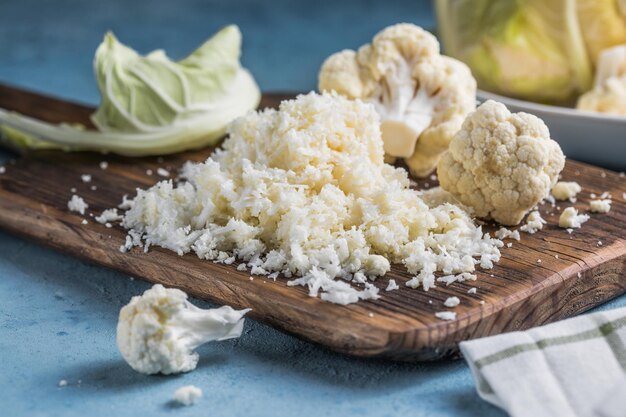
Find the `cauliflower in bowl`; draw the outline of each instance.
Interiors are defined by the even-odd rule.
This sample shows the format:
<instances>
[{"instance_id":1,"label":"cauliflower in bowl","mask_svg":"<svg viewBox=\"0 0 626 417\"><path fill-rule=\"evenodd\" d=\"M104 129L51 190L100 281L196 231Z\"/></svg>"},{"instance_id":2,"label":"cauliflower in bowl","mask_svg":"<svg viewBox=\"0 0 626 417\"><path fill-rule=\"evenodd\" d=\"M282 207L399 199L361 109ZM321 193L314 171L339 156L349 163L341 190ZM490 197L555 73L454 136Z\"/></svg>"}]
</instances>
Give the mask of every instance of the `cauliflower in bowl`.
<instances>
[{"instance_id":1,"label":"cauliflower in bowl","mask_svg":"<svg viewBox=\"0 0 626 417\"><path fill-rule=\"evenodd\" d=\"M599 56L594 84L594 88L581 96L577 102L577 109L582 110L614 114L619 115L626 116L626 45L620 45L604 50Z\"/></svg>"},{"instance_id":2,"label":"cauliflower in bowl","mask_svg":"<svg viewBox=\"0 0 626 417\"><path fill-rule=\"evenodd\" d=\"M556 183L565 163L565 158L559 145L550 138L549 130L542 120L532 115L525 113L512 114L503 104L490 100L483 104L467 117L462 126L451 141L449 149L442 157L438 165L438 177L442 188L449 192L462 203L472 207L477 217L490 218L504 225L517 225L529 211L550 194L550 190Z\"/></svg>"},{"instance_id":3,"label":"cauliflower in bowl","mask_svg":"<svg viewBox=\"0 0 626 417\"><path fill-rule=\"evenodd\" d=\"M330 55L322 65L319 75L319 91L334 91L351 99L360 99L373 104L381 118L381 128L386 156L392 158L404 158L413 175L424 178L434 170L441 154L446 151L453 136L460 127L466 115L475 109L476 82L467 66L455 59L440 55L439 43L433 35L419 27L412 24L403 23L388 27L377 34L371 44L364 45L358 51L346 50Z\"/></svg>"}]
</instances>

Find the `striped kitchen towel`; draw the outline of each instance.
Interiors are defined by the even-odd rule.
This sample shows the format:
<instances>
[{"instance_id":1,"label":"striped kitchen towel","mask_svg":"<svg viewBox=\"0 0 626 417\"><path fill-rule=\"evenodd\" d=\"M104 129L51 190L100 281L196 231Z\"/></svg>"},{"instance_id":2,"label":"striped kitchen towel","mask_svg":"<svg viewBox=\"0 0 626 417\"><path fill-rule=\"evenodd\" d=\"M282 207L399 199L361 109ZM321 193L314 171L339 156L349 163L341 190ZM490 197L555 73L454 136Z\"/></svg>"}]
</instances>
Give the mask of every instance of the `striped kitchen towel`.
<instances>
[{"instance_id":1,"label":"striped kitchen towel","mask_svg":"<svg viewBox=\"0 0 626 417\"><path fill-rule=\"evenodd\" d=\"M472 370L479 395L484 399L505 410L513 417L596 417L626 417L626 307L577 317L522 332L508 333L461 343L460 348Z\"/></svg>"}]
</instances>

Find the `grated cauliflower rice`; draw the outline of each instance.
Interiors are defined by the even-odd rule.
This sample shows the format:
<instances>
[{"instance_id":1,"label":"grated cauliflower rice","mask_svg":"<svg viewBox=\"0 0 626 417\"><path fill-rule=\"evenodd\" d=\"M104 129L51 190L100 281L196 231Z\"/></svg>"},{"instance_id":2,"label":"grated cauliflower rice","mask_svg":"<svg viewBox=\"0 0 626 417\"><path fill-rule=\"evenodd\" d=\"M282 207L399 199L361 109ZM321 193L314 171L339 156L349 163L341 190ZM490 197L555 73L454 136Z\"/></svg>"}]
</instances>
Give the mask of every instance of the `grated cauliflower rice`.
<instances>
[{"instance_id":1,"label":"grated cauliflower rice","mask_svg":"<svg viewBox=\"0 0 626 417\"><path fill-rule=\"evenodd\" d=\"M220 262L236 258L250 268L253 274L267 275L280 273L291 279L289 285L308 286L309 294L330 302L345 304L379 297L377 288L369 282L389 271L392 263L401 264L415 277L406 285L428 288L435 285L435 273L460 274L474 271L476 265L490 269L499 259L502 242L483 233L466 212L456 205L445 203L430 209L410 187L406 170L385 164L379 119L373 106L357 100L352 101L332 93L322 94L310 93L281 103L279 110L270 109L251 113L232 122L224 146L203 163L186 163L180 175L185 180L176 185L169 178L146 190L139 189L121 223L129 232L125 249L138 245L157 245L182 254L193 252L200 258Z\"/></svg>"}]
</instances>

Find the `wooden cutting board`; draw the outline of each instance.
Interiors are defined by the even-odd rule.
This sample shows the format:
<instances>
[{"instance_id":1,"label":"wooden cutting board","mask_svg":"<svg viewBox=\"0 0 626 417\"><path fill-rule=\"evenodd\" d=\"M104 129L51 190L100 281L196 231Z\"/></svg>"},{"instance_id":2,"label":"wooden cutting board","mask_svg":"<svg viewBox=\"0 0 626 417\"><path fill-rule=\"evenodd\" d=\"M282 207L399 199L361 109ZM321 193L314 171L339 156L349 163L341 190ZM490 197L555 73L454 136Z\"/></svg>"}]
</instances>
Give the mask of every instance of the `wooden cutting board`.
<instances>
[{"instance_id":1,"label":"wooden cutting board","mask_svg":"<svg viewBox=\"0 0 626 417\"><path fill-rule=\"evenodd\" d=\"M375 283L383 290L391 277L401 285L400 291L381 292L381 299L344 306L330 304L308 296L304 287L287 287L285 279L271 280L237 271L234 266L214 264L191 255L180 257L168 250L153 247L148 254L137 248L126 254L118 251L126 233L119 227L107 228L86 215L89 224L81 225L82 217L66 209L72 186L89 203L89 212L98 215L104 209L117 206L124 194L134 195L135 187L148 187L163 178L156 175L157 166L174 170L187 160L203 161L212 151L208 149L172 156L159 163L156 158L133 159L84 153L36 152L21 157L7 165L5 174L0 174L0 227L41 244L148 281L180 288L195 296L239 308L252 307L251 317L297 336L352 355L410 360L432 360L456 353L458 341L531 327L578 314L626 291L626 179L613 172L568 160L562 179L578 181L584 188L575 205L580 211L587 212L591 193L611 192L614 204L609 214L593 214L591 219L571 235L556 226L559 212L548 205L541 206L542 215L549 223L542 232L532 235L522 233L522 241L502 250L502 259L493 270L478 273L478 281L439 286L427 292L402 286L411 277L399 266L394 266L391 272ZM0 85L0 106L52 122L79 122L87 125L90 108ZM442 304L451 295L461 299L454 322L436 319L435 312L448 310ZM276 106L286 95L265 95L260 106ZM94 180L86 184L81 181L80 174L90 174ZM478 290L474 296L466 292L474 285ZM101 170L100 161L108 161L108 169ZM571 204L560 203L561 209ZM155 173L147 176L148 168Z\"/></svg>"}]
</instances>

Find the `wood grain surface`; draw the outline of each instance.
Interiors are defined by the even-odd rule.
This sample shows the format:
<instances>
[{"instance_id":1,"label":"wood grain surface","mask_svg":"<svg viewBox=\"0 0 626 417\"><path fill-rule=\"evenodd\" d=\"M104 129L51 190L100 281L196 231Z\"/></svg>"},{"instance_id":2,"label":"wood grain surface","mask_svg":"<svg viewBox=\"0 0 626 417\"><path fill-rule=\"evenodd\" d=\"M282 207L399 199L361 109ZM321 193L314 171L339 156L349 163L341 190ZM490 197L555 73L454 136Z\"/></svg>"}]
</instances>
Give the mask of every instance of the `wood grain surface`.
<instances>
[{"instance_id":1,"label":"wood grain surface","mask_svg":"<svg viewBox=\"0 0 626 417\"><path fill-rule=\"evenodd\" d=\"M381 299L344 306L331 304L307 296L306 288L286 286L287 280L279 277L276 282L235 270L235 265L222 265L200 260L192 254L181 257L168 250L153 247L148 254L135 247L129 254L118 251L126 233L118 226L108 229L90 217L118 204L124 194L134 195L136 187L149 187L162 178L156 175L156 168L164 167L174 172L187 160L204 160L212 149L167 156L161 163L155 158L127 158L89 153L35 152L24 155L9 163L4 174L0 174L0 227L46 246L148 281L180 288L195 296L239 308L252 307L251 317L303 338L352 355L410 360L432 360L455 354L460 341L478 337L527 328L571 316L593 307L626 291L626 179L616 173L568 160L562 179L580 182L583 190L574 206L587 213L591 193L611 192L614 204L609 214L592 214L591 219L571 235L556 226L560 211L545 204L540 211L549 224L535 236L522 233L522 241L502 250L502 260L491 270L478 272L478 281L439 286L427 292L403 287L411 277L401 266L394 266L388 275L377 280L376 285L383 290L391 277L402 286L398 291L381 292ZM52 122L78 122L87 124L91 108L0 85L0 106ZM83 217L66 210L73 186L89 205L86 225L81 224ZM442 304L450 295L461 298L455 321L441 321L434 316L435 312L449 310ZM265 95L260 106L275 106L288 95ZM91 174L92 183L82 183L80 174ZM108 169L101 170L99 161L108 161ZM421 181L420 186L432 186L434 181ZM474 296L466 292L472 287L478 288ZM560 210L573 204L559 203Z\"/></svg>"}]
</instances>

